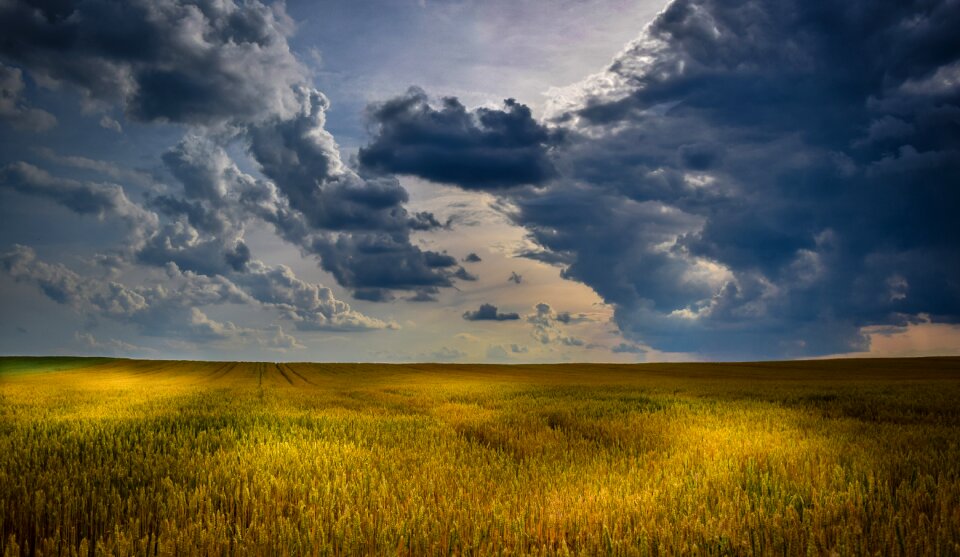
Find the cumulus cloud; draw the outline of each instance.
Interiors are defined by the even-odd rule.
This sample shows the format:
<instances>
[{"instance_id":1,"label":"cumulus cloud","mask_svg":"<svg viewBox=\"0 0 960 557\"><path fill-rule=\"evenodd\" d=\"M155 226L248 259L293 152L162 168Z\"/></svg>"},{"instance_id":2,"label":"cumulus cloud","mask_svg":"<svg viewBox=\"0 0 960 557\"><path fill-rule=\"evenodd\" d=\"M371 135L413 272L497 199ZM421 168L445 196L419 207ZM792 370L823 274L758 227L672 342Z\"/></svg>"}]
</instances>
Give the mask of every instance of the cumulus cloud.
<instances>
[{"instance_id":1,"label":"cumulus cloud","mask_svg":"<svg viewBox=\"0 0 960 557\"><path fill-rule=\"evenodd\" d=\"M127 185L134 185L147 189L157 186L157 181L147 172L141 170L126 168L111 162L72 155L64 155L46 147L40 147L35 150L46 160L60 166L94 172L103 175L120 184Z\"/></svg>"},{"instance_id":2,"label":"cumulus cloud","mask_svg":"<svg viewBox=\"0 0 960 557\"><path fill-rule=\"evenodd\" d=\"M99 126L105 129L114 131L118 133L122 133L123 131L121 124L117 120L106 115L102 115L99 121Z\"/></svg>"},{"instance_id":3,"label":"cumulus cloud","mask_svg":"<svg viewBox=\"0 0 960 557\"><path fill-rule=\"evenodd\" d=\"M271 266L258 261L251 261L244 272L235 274L232 279L251 297L261 303L279 310L283 316L291 321L298 330L317 330L357 331L390 328L396 328L396 325L372 318L355 311L345 302L337 299L329 288L298 279L290 268L284 265Z\"/></svg>"},{"instance_id":4,"label":"cumulus cloud","mask_svg":"<svg viewBox=\"0 0 960 557\"><path fill-rule=\"evenodd\" d=\"M303 113L297 126L286 126L293 121L269 121L253 130L251 153L262 166L268 179L258 179L240 170L221 145L202 135L189 135L163 156L164 164L183 187L182 196L168 194L150 197L149 206L170 219L140 254L140 261L156 264L171 260L183 268L207 274L241 272L252 257L243 239L246 224L255 219L272 224L278 235L319 259L321 266L332 273L341 284L354 289L355 298L376 301L394 300L392 289L418 290L450 285L456 260L450 256L421 250L410 243L410 232L433 219L429 214L409 215L403 207L407 193L393 180L365 181L342 164L332 139L322 129L322 113Z\"/></svg>"},{"instance_id":5,"label":"cumulus cloud","mask_svg":"<svg viewBox=\"0 0 960 557\"><path fill-rule=\"evenodd\" d=\"M486 356L487 361L501 362L510 360L510 354L504 346L500 345L491 345L487 347Z\"/></svg>"},{"instance_id":6,"label":"cumulus cloud","mask_svg":"<svg viewBox=\"0 0 960 557\"><path fill-rule=\"evenodd\" d=\"M298 341L295 337L284 332L281 326L277 325L273 325L267 328L274 333L262 342L267 348L281 353L296 349L304 349L306 347Z\"/></svg>"},{"instance_id":7,"label":"cumulus cloud","mask_svg":"<svg viewBox=\"0 0 960 557\"><path fill-rule=\"evenodd\" d=\"M31 248L19 245L0 255L0 267L17 281L35 285L51 300L70 307L90 318L106 318L137 326L141 333L150 336L176 337L197 342L219 341L254 334L249 328L211 319L201 308L229 304L262 307L273 310L300 330L359 331L397 327L352 310L349 304L336 299L328 288L298 279L288 267L281 265L271 266L258 261L251 261L248 270L227 277L220 275L210 276L182 270L172 263L166 265L168 283L130 287L118 282L85 277L59 263L48 263L39 259ZM287 338L274 332L273 337Z\"/></svg>"},{"instance_id":8,"label":"cumulus cloud","mask_svg":"<svg viewBox=\"0 0 960 557\"><path fill-rule=\"evenodd\" d=\"M197 306L228 303L246 303L247 297L226 279L209 279L202 276L175 289L169 289L159 285L131 288L116 282L106 282L82 276L59 263L47 263L38 259L32 249L19 245L0 256L0 263L5 271L17 281L34 284L46 295L55 302L69 306L92 318L105 317L138 326L142 333L148 335L184 337L199 342L226 339L239 329L231 323L220 323L209 318Z\"/></svg>"},{"instance_id":9,"label":"cumulus cloud","mask_svg":"<svg viewBox=\"0 0 960 557\"><path fill-rule=\"evenodd\" d=\"M622 342L610 348L612 353L622 353L643 354L647 351L635 344L631 343Z\"/></svg>"},{"instance_id":10,"label":"cumulus cloud","mask_svg":"<svg viewBox=\"0 0 960 557\"><path fill-rule=\"evenodd\" d=\"M325 112L329 105L327 99L316 90L301 90L301 110L291 118L275 117L260 125L251 126L249 132L251 153L265 175L273 180L279 189L289 200L291 207L305 215L314 227L327 230L375 229L392 230L404 230L407 224L405 212L390 211L408 199L407 193L394 178L386 178L364 181L342 163L334 138L325 129Z\"/></svg>"},{"instance_id":11,"label":"cumulus cloud","mask_svg":"<svg viewBox=\"0 0 960 557\"><path fill-rule=\"evenodd\" d=\"M18 162L7 165L0 170L0 186L11 188L20 193L50 199L80 214L91 215L101 218L112 216L133 220L151 220L146 212L128 199L122 187L116 184L85 182L55 177L42 169L24 162Z\"/></svg>"},{"instance_id":12,"label":"cumulus cloud","mask_svg":"<svg viewBox=\"0 0 960 557\"><path fill-rule=\"evenodd\" d=\"M125 356L144 355L148 357L156 356L158 352L157 350L139 346L113 338L104 339L102 340L95 337L92 333L86 332L77 332L74 336L75 340L81 344L85 349L97 354L107 354L121 356Z\"/></svg>"},{"instance_id":13,"label":"cumulus cloud","mask_svg":"<svg viewBox=\"0 0 960 557\"><path fill-rule=\"evenodd\" d=\"M436 294L438 293L438 289L434 287L427 287L425 288L421 288L416 291L414 295L406 298L407 301L414 302L437 302Z\"/></svg>"},{"instance_id":14,"label":"cumulus cloud","mask_svg":"<svg viewBox=\"0 0 960 557\"><path fill-rule=\"evenodd\" d=\"M164 153L162 157L165 167L181 186L181 193L148 194L147 206L163 217L163 224L136 254L138 263L162 267L172 262L180 269L208 275L223 275L242 271L251 258L250 252L243 240L246 226L253 219L283 211L283 202L272 185L242 172L220 147L201 135L189 134L175 146Z\"/></svg>"},{"instance_id":15,"label":"cumulus cloud","mask_svg":"<svg viewBox=\"0 0 960 557\"><path fill-rule=\"evenodd\" d=\"M288 40L295 28L282 3L267 5L259 1L210 3L179 0L116 2L95 0L62 6L15 1L0 5L0 56L23 67L42 87L68 87L82 95L85 108L104 111L120 105L129 121L179 123L189 127L182 141L162 155L165 169L183 189L179 192L149 184L147 206L160 220L136 251L136 263L159 266L172 262L179 268L211 276L240 272L253 256L243 239L246 227L253 218L269 223L282 238L313 257L343 285L365 299L391 300L393 289L412 290L452 286L459 272L454 257L418 249L410 240L411 233L442 226L431 213L409 213L404 206L410 197L394 176L362 176L341 161L339 147L325 128L326 97L310 85L310 73L291 52ZM80 212L80 188L54 184L49 178L42 193ZM242 172L227 153L231 146L245 150L264 179ZM89 159L57 157L64 163L103 172L112 170ZM4 83L21 84L19 70L4 67ZM121 131L120 123L104 113L99 121L102 127ZM84 187L92 193L116 195L104 187ZM35 168L15 168L10 171L38 174Z\"/></svg>"},{"instance_id":16,"label":"cumulus cloud","mask_svg":"<svg viewBox=\"0 0 960 557\"><path fill-rule=\"evenodd\" d=\"M478 281L478 276L468 271L463 267L459 267L453 275L454 277L464 281Z\"/></svg>"},{"instance_id":17,"label":"cumulus cloud","mask_svg":"<svg viewBox=\"0 0 960 557\"><path fill-rule=\"evenodd\" d=\"M443 347L428 354L420 354L417 359L433 362L439 361L446 362L461 360L469 355L459 349L447 347Z\"/></svg>"},{"instance_id":18,"label":"cumulus cloud","mask_svg":"<svg viewBox=\"0 0 960 557\"><path fill-rule=\"evenodd\" d=\"M394 173L414 175L438 182L454 183L470 189L499 189L528 184L540 184L554 173L547 155L550 132L532 118L530 109L512 99L505 100L502 109L480 108L469 112L456 98L448 97L443 99L439 108L434 108L423 90L413 87L404 95L373 106L369 109L369 119L376 129L374 141L359 150L359 161L367 168Z\"/></svg>"},{"instance_id":19,"label":"cumulus cloud","mask_svg":"<svg viewBox=\"0 0 960 557\"><path fill-rule=\"evenodd\" d=\"M8 66L0 62L0 119L19 129L36 132L48 130L57 124L56 118L51 114L41 109L30 107L22 96L25 86L22 75L22 71L18 68Z\"/></svg>"},{"instance_id":20,"label":"cumulus cloud","mask_svg":"<svg viewBox=\"0 0 960 557\"><path fill-rule=\"evenodd\" d=\"M955 231L960 176L960 37L960 12L952 1L878 2L674 0L604 71L555 93L542 122L519 102L470 110L454 97L433 101L419 88L370 108L371 140L358 154L359 170L345 163L325 123L329 101L311 86L308 73L287 44L294 29L282 3L90 0L79 3L0 2L0 118L23 129L48 129L56 120L26 99L32 87L75 91L108 129L122 129L110 115L122 109L125 122L170 122L188 128L185 138L162 157L174 187L158 186L151 177L90 159L42 153L51 163L106 175L110 183L61 178L24 161L0 169L0 187L53 201L81 215L120 220L131 229L120 252L97 257L113 269L132 263L170 270L175 285L131 288L93 280L15 250L4 258L5 269L63 303L151 330L176 332L175 323L210 338L244 334L243 328L216 321L165 299L182 288L236 292L223 299L275 310L296 327L362 330L392 326L354 313L322 291L256 259L244 237L251 221L263 221L360 299L389 301L404 289L413 301L434 300L440 289L473 277L451 255L423 250L412 241L414 233L442 226L432 214L407 211L408 195L392 172L494 193L508 218L525 229L533 246L521 255L562 267L562 276L586 284L612 305L626 344L726 358L812 355L865 349L865 326L902 326L922 313L935 323L960 321L960 248ZM563 343L565 317L549 308L532 316L537 339ZM143 206L130 200L129 183L151 191ZM242 172L229 153L249 156L254 173ZM467 315L510 316L487 304Z\"/></svg>"},{"instance_id":21,"label":"cumulus cloud","mask_svg":"<svg viewBox=\"0 0 960 557\"><path fill-rule=\"evenodd\" d=\"M408 194L393 176L362 177L342 163L336 143L324 127L327 100L316 90L303 90L301 94L301 111L289 119L278 117L249 128L250 153L287 201L290 209L269 215L282 236L319 258L321 266L335 276L339 283L363 293L376 289L384 290L399 289L413 290L424 287L450 286L456 260L450 256L419 249L409 241L412 231L436 228L441 224L429 213L408 213L402 205L408 201Z\"/></svg>"},{"instance_id":22,"label":"cumulus cloud","mask_svg":"<svg viewBox=\"0 0 960 557\"><path fill-rule=\"evenodd\" d=\"M948 223L942 203L960 209L960 200L946 185L960 175L956 156L949 162L942 154L956 146L931 114L960 99L958 86L927 97L904 93L904 85L940 71L960 57L960 43L941 41L958 16L944 2L925 8L909 3L873 5L869 19L857 7L800 3L788 10L768 2L754 2L744 12L717 1L676 1L607 69L605 81L622 84L619 90L607 90L592 79L582 85L582 103L556 116L570 119L583 136L570 144L572 176L616 200L660 204L674 215L672 237L642 241L630 249L615 248L604 262L589 254L599 243L583 226L571 226L576 259L566 273L587 282L617 306L616 318L624 332L669 350L697 350L716 354L757 353L783 355L831 353L863 348L862 326L928 310L939 311L943 319L956 320L960 303L946 276L957 276L957 243L940 241ZM924 282L925 292L883 301L889 276ZM898 176L871 172L892 148L900 153L892 165L911 170ZM608 277L596 276L579 264L589 257L597 267L612 269ZM643 264L645 280L625 272L633 261ZM866 58L840 55L852 46ZM880 108L898 97L896 112ZM635 146L641 137L664 138ZM915 33L899 33L908 20ZM925 214L922 225L909 216ZM538 226L543 217L529 214Z\"/></svg>"},{"instance_id":23,"label":"cumulus cloud","mask_svg":"<svg viewBox=\"0 0 960 557\"><path fill-rule=\"evenodd\" d=\"M276 114L288 114L299 106L292 87L304 82L307 72L290 51L287 40L294 28L281 3L271 7L259 2L198 2L174 0L140 0L118 3L106 0L93 0L80 3L43 4L21 1L5 2L0 8L0 34L5 37L0 47L0 54L26 67L42 85L68 84L80 92L91 106L120 102L129 117L143 121L163 121L197 124L216 124L238 119L248 120Z\"/></svg>"},{"instance_id":24,"label":"cumulus cloud","mask_svg":"<svg viewBox=\"0 0 960 557\"><path fill-rule=\"evenodd\" d=\"M801 356L863 350L867 341L861 329L872 324L894 324L925 312L943 323L960 321L960 245L953 230L960 205L960 150L956 124L960 109L960 40L955 32L960 16L953 2L826 2L753 0L735 5L717 0L674 0L605 70L579 84L556 91L544 123L550 130L545 151L554 173L537 188L498 190L514 222L525 227L537 247L527 255L563 267L562 276L587 284L615 308L615 321L627 338L663 351L697 352L717 358ZM381 123L371 143L372 153L395 137L411 137L411 142L396 149L404 165L431 151L432 142L415 140L426 122L439 125L446 110L429 108L419 91L375 108L397 107L373 119L399 123L404 135ZM444 160L474 161L470 147L452 140ZM421 177L455 183L457 177L433 175L416 167ZM472 179L460 179L464 189L479 187Z\"/></svg>"},{"instance_id":25,"label":"cumulus cloud","mask_svg":"<svg viewBox=\"0 0 960 557\"><path fill-rule=\"evenodd\" d=\"M532 336L542 344L556 344L566 346L585 346L586 344L583 340L565 333L563 326L590 320L582 315L574 316L567 312L557 312L548 304L540 302L534 307L535 312L526 317L527 322L533 325Z\"/></svg>"},{"instance_id":26,"label":"cumulus cloud","mask_svg":"<svg viewBox=\"0 0 960 557\"><path fill-rule=\"evenodd\" d=\"M496 306L488 303L484 303L476 310L471 310L464 313L463 318L469 321L504 321L519 320L520 317L518 313L512 312L501 313Z\"/></svg>"},{"instance_id":27,"label":"cumulus cloud","mask_svg":"<svg viewBox=\"0 0 960 557\"><path fill-rule=\"evenodd\" d=\"M127 226L128 234L124 245L119 248L119 252L123 253L138 249L157 229L159 220L155 214L132 202L126 195L124 188L118 184L80 181L57 177L40 168L25 162L15 162L0 168L0 188L8 188L21 194L46 199L63 206L78 214L96 217L101 220L110 219L122 222Z\"/></svg>"},{"instance_id":28,"label":"cumulus cloud","mask_svg":"<svg viewBox=\"0 0 960 557\"><path fill-rule=\"evenodd\" d=\"M471 252L471 253L464 257L463 261L468 263L472 263L481 262L482 260L480 256L475 253Z\"/></svg>"},{"instance_id":29,"label":"cumulus cloud","mask_svg":"<svg viewBox=\"0 0 960 557\"><path fill-rule=\"evenodd\" d=\"M529 351L528 347L514 343L510 344L510 350L512 353L519 354L526 353Z\"/></svg>"}]
</instances>

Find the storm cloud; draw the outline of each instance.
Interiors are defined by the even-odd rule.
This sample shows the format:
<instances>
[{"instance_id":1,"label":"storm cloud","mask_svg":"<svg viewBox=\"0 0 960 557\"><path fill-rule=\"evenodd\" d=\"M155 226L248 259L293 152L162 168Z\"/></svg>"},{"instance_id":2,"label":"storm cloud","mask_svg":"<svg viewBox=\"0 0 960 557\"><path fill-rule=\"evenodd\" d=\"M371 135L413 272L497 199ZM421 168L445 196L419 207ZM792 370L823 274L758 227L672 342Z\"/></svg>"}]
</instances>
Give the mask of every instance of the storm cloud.
<instances>
[{"instance_id":1,"label":"storm cloud","mask_svg":"<svg viewBox=\"0 0 960 557\"><path fill-rule=\"evenodd\" d=\"M582 346L586 344L582 339L566 334L565 325L587 321L585 316L573 316L568 312L556 312L549 304L541 302L534 306L535 312L526 317L527 322L531 324L533 328L531 335L540 343L546 345L555 344L567 346Z\"/></svg>"},{"instance_id":2,"label":"storm cloud","mask_svg":"<svg viewBox=\"0 0 960 557\"><path fill-rule=\"evenodd\" d=\"M17 281L35 285L53 301L70 307L91 319L105 318L137 326L141 333L150 336L177 337L199 342L225 340L241 336L256 336L257 332L226 322L219 322L209 318L202 308L231 304L269 308L302 331L322 330L345 331L359 331L388 328L395 326L351 310L349 304L336 299L330 289L298 279L289 268L283 265L272 266L253 260L246 271L228 276L210 276L182 270L172 263L166 266L167 280L162 283L130 287L121 283L82 275L60 263L50 263L39 259L32 248L16 245L8 252L0 254L0 267ZM271 329L273 339L277 337L277 332Z\"/></svg>"},{"instance_id":3,"label":"storm cloud","mask_svg":"<svg viewBox=\"0 0 960 557\"><path fill-rule=\"evenodd\" d=\"M137 250L136 263L158 266L174 262L179 268L211 276L241 271L253 256L243 239L246 227L254 218L272 224L279 236L313 257L343 285L369 300L368 292L381 292L380 300L392 300L391 290L450 286L458 271L452 258L422 250L411 242L411 233L442 226L429 212L407 212L408 193L392 175L362 176L342 162L336 141L325 129L326 97L310 85L310 74L291 51L287 41L295 28L281 4L179 1L117 3L94 0L73 5L15 2L0 6L1 57L18 63L43 87L68 87L80 94L86 109L96 111L119 105L130 121L179 123L189 128L182 141L163 155L163 164L182 190L148 189L147 207L162 220ZM46 179L47 187L40 193L82 212L80 194L118 195L107 186L65 189ZM227 151L233 146L246 151L263 178L241 172ZM4 82L18 83L19 70L4 68ZM13 168L9 173L43 172Z\"/></svg>"},{"instance_id":4,"label":"storm cloud","mask_svg":"<svg viewBox=\"0 0 960 557\"><path fill-rule=\"evenodd\" d=\"M408 200L408 194L393 176L362 177L343 163L333 137L324 130L324 113L328 102L318 91L303 91L301 111L289 119L275 118L249 128L250 153L286 200L288 207L269 215L280 235L318 257L323 268L334 275L340 284L353 288L367 299L387 300L392 296L364 296L372 289L415 289L426 286L450 286L456 260L449 256L419 249L409 241L412 231L436 228L441 224L429 213L409 214L403 206Z\"/></svg>"},{"instance_id":5,"label":"storm cloud","mask_svg":"<svg viewBox=\"0 0 960 557\"><path fill-rule=\"evenodd\" d=\"M249 299L227 280L200 278L185 282L176 288L165 288L161 286L144 286L131 288L113 281L106 282L79 274L59 263L48 263L38 259L31 247L15 246L12 250L0 255L0 266L17 281L34 284L55 302L68 306L92 319L107 318L138 326L142 334L181 337L200 342L227 339L239 330L235 325L211 320L198 306L228 303L244 303Z\"/></svg>"},{"instance_id":6,"label":"storm cloud","mask_svg":"<svg viewBox=\"0 0 960 557\"><path fill-rule=\"evenodd\" d=\"M24 98L25 85L22 72L20 69L0 63L0 121L6 121L16 128L24 130L38 132L48 130L57 124L56 118L51 114L43 110L29 106Z\"/></svg>"},{"instance_id":7,"label":"storm cloud","mask_svg":"<svg viewBox=\"0 0 960 557\"><path fill-rule=\"evenodd\" d=\"M529 108L512 99L505 100L502 109L480 108L469 112L457 98L448 97L441 100L440 108L433 108L424 90L412 88L404 95L373 106L369 110L370 123L376 128L374 141L359 150L359 160L366 168L393 173L414 175L437 182L454 183L469 189L499 189L528 184L540 184L555 172L546 153L552 134L534 119Z\"/></svg>"},{"instance_id":8,"label":"storm cloud","mask_svg":"<svg viewBox=\"0 0 960 557\"><path fill-rule=\"evenodd\" d=\"M0 187L10 188L22 194L45 198L63 205L75 212L84 215L91 215L101 219L109 217L115 217L136 222L149 222L155 219L140 207L128 199L122 186L109 183L82 182L53 176L44 170L28 163L20 162L10 164L0 169Z\"/></svg>"},{"instance_id":9,"label":"storm cloud","mask_svg":"<svg viewBox=\"0 0 960 557\"><path fill-rule=\"evenodd\" d=\"M960 196L960 10L954 0L829 2L825 0L674 0L600 72L572 86L550 90L547 105L533 109L514 99L471 108L491 95L450 86L460 97L432 97L418 87L371 105L365 113L370 137L354 156L333 137L351 119L314 85L315 77L335 99L338 77L302 63L290 47L297 28L282 3L192 0L47 2L16 0L0 3L0 129L5 147L0 175L8 239L0 248L0 270L91 321L111 320L142 335L205 343L243 339L263 348L294 349L309 331L363 331L397 328L395 322L361 313L339 298L398 303L388 311L411 311L403 302L462 302L458 290L500 284L481 307L448 316L457 321L522 321L536 341L530 353L606 345L612 354L673 352L720 359L811 356L864 350L874 328L960 322L960 236L955 232ZM523 263L506 283L505 235L468 211L454 212L434 190L461 197L524 229L522 256L555 266L561 277L584 284L614 308L615 341L580 332L577 316L541 304L531 313L499 312L496 295L542 286L545 274ZM330 288L260 252L282 242L285 250L315 261ZM64 208L78 216L29 229L27 212L64 216ZM86 331L76 338L90 348L123 349ZM253 327L229 322L254 311L270 316ZM420 183L416 178L460 187L465 193ZM54 253L65 244L81 247L76 254ZM473 225L468 244L455 227Z\"/></svg>"},{"instance_id":10,"label":"storm cloud","mask_svg":"<svg viewBox=\"0 0 960 557\"><path fill-rule=\"evenodd\" d=\"M295 27L280 5L273 7L255 1L246 3L167 0L139 0L124 2L89 0L75 4L23 1L4 2L0 8L0 55L28 69L42 85L68 84L76 88L91 107L120 103L129 118L144 121L160 121L199 124L216 124L238 119L245 121L279 113L288 114L298 106L293 87L305 81L306 70L289 50L287 39Z\"/></svg>"},{"instance_id":11,"label":"storm cloud","mask_svg":"<svg viewBox=\"0 0 960 557\"><path fill-rule=\"evenodd\" d=\"M556 92L542 124L551 174L541 187L499 191L514 222L524 227L540 249L529 256L560 266L564 277L585 283L615 307L615 320L626 337L664 351L697 352L719 358L805 356L866 349L861 327L923 319L953 323L960 319L960 237L954 231L960 196L960 44L960 11L954 2L803 2L675 0L603 72ZM471 178L434 174L411 163L433 152L433 144L408 131L439 125L445 114L465 114L458 102L447 99L441 109L429 108L418 90L374 108L374 121L381 123L366 153L378 153L401 136L412 141L396 147L398 164L385 155L367 155L371 162L472 189L482 183ZM468 169L475 159L470 147L452 140L442 160L461 158ZM501 178L499 185L535 182L519 171L515 180ZM443 133L473 127L450 124Z\"/></svg>"},{"instance_id":12,"label":"storm cloud","mask_svg":"<svg viewBox=\"0 0 960 557\"><path fill-rule=\"evenodd\" d=\"M497 307L488 303L484 303L476 310L471 310L464 313L463 318L469 321L505 321L520 320L519 314L514 312L499 312Z\"/></svg>"}]
</instances>

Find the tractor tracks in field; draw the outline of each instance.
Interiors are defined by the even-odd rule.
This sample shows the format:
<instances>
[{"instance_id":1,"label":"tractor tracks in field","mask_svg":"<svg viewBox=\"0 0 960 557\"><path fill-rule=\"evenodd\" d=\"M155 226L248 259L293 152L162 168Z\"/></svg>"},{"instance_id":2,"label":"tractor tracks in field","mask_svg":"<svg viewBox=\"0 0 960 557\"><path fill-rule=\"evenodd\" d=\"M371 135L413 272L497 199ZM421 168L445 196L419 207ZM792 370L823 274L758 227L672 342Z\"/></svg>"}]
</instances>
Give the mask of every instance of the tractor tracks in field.
<instances>
[{"instance_id":1,"label":"tractor tracks in field","mask_svg":"<svg viewBox=\"0 0 960 557\"><path fill-rule=\"evenodd\" d=\"M314 387L318 385L306 375L287 364L278 362L254 362L249 364L253 369L253 374L256 378L257 382L257 386L261 389L291 386L289 387L301 388L309 386Z\"/></svg>"},{"instance_id":2,"label":"tractor tracks in field","mask_svg":"<svg viewBox=\"0 0 960 557\"><path fill-rule=\"evenodd\" d=\"M275 363L274 366L281 376L286 380L288 384L293 385L294 383L290 376L286 373L280 363Z\"/></svg>"},{"instance_id":3,"label":"tractor tracks in field","mask_svg":"<svg viewBox=\"0 0 960 557\"><path fill-rule=\"evenodd\" d=\"M215 369L212 373L208 375L208 379L212 381L217 381L222 379L226 377L230 374L232 370L236 368L239 364L235 362L228 362Z\"/></svg>"},{"instance_id":4,"label":"tractor tracks in field","mask_svg":"<svg viewBox=\"0 0 960 557\"><path fill-rule=\"evenodd\" d=\"M286 369L286 371L295 376L304 382L315 387L317 383L315 383L307 377L288 364L278 363L278 368Z\"/></svg>"}]
</instances>

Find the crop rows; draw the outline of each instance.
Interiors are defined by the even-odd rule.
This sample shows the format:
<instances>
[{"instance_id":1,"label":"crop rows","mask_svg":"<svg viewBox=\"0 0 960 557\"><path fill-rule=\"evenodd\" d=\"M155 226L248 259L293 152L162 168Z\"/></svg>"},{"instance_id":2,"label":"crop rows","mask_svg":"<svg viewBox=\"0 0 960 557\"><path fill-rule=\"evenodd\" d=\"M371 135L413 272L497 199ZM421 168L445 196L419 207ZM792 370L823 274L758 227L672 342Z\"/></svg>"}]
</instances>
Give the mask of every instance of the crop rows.
<instances>
[{"instance_id":1,"label":"crop rows","mask_svg":"<svg viewBox=\"0 0 960 557\"><path fill-rule=\"evenodd\" d=\"M679 554L728 555L840 554L929 555L960 553L960 361L944 359L767 365L605 366L403 366L131 361L97 361L46 370L42 361L5 360L0 372L0 555L446 555Z\"/></svg>"}]
</instances>

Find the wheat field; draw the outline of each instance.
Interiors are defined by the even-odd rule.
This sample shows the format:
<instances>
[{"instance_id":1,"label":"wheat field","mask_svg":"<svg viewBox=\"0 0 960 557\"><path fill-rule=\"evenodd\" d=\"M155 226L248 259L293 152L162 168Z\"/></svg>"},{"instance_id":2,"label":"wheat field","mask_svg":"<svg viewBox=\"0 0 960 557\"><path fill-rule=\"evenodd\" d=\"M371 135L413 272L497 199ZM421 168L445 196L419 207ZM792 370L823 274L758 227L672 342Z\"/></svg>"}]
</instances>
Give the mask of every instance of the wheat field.
<instances>
[{"instance_id":1,"label":"wheat field","mask_svg":"<svg viewBox=\"0 0 960 557\"><path fill-rule=\"evenodd\" d=\"M539 366L305 364L154 361L64 358L0 358L0 553L4 555L677 555L957 555L960 545L960 359L846 360L750 364L551 365Z\"/></svg>"}]
</instances>

